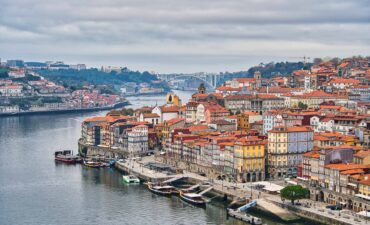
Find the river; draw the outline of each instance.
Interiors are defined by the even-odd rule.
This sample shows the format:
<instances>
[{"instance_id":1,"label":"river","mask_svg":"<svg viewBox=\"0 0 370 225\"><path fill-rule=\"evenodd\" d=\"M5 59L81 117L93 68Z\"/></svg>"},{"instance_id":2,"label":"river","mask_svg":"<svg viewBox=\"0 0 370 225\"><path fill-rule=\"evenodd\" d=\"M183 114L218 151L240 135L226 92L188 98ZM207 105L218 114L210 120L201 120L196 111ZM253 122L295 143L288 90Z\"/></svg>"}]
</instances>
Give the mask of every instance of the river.
<instances>
[{"instance_id":1,"label":"river","mask_svg":"<svg viewBox=\"0 0 370 225\"><path fill-rule=\"evenodd\" d=\"M67 165L53 162L53 152L58 149L77 149L77 141L81 134L81 123L85 118L104 114L107 112L96 112L94 113L81 113L42 115L31 115L16 117L6 117L0 118L0 224L5 225L45 225L82 225L109 224L146 225L159 224L163 225L182 224L238 224L244 224L243 222L226 218L225 207L222 203L211 203L204 209L189 206L175 197L169 198L154 195L143 186L127 186L121 183L121 174L113 169L88 169L79 165ZM142 105L154 105L157 100L159 105L164 96L148 96L144 98L140 97L130 99L135 107ZM271 224L280 224L271 219L263 216L264 223ZM176 92L183 97L191 95L184 93ZM306 222L296 224L310 224Z\"/></svg>"}]
</instances>

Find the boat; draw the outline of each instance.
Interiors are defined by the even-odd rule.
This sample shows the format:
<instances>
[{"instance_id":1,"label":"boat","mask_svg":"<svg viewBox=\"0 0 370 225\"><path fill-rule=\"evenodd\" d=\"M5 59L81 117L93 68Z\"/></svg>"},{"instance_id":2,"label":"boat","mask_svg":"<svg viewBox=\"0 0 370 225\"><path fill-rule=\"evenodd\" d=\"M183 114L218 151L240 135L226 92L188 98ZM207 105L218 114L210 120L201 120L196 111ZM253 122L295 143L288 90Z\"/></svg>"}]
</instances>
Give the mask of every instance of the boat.
<instances>
[{"instance_id":1,"label":"boat","mask_svg":"<svg viewBox=\"0 0 370 225\"><path fill-rule=\"evenodd\" d=\"M78 156L73 155L73 152L70 150L61 150L59 151L55 151L54 155L55 161L71 164L75 164L76 163L81 162L81 158Z\"/></svg>"},{"instance_id":2,"label":"boat","mask_svg":"<svg viewBox=\"0 0 370 225\"><path fill-rule=\"evenodd\" d=\"M126 175L128 176L123 175L122 177L124 182L128 184L136 184L140 183L140 181L138 177L131 175Z\"/></svg>"},{"instance_id":3,"label":"boat","mask_svg":"<svg viewBox=\"0 0 370 225\"><path fill-rule=\"evenodd\" d=\"M177 189L173 186L167 185L162 186L160 185L147 184L149 190L153 193L166 196L171 196L173 194L178 193Z\"/></svg>"},{"instance_id":4,"label":"boat","mask_svg":"<svg viewBox=\"0 0 370 225\"><path fill-rule=\"evenodd\" d=\"M206 204L206 202L202 195L195 193L188 193L181 191L179 191L179 193L180 199L184 201L193 205L199 206L203 206L203 208Z\"/></svg>"},{"instance_id":5,"label":"boat","mask_svg":"<svg viewBox=\"0 0 370 225\"><path fill-rule=\"evenodd\" d=\"M100 162L92 161L87 161L85 159L83 164L88 167L93 168L98 168L102 167L102 164Z\"/></svg>"},{"instance_id":6,"label":"boat","mask_svg":"<svg viewBox=\"0 0 370 225\"><path fill-rule=\"evenodd\" d=\"M241 212L238 210L228 208L227 211L229 216L230 216L243 221L249 223L253 225L258 225L262 224L262 220L260 218L253 216L250 215L244 212Z\"/></svg>"},{"instance_id":7,"label":"boat","mask_svg":"<svg viewBox=\"0 0 370 225\"><path fill-rule=\"evenodd\" d=\"M104 163L102 163L102 166L105 167L113 167L115 165L116 161L115 160L111 160L111 161Z\"/></svg>"}]
</instances>

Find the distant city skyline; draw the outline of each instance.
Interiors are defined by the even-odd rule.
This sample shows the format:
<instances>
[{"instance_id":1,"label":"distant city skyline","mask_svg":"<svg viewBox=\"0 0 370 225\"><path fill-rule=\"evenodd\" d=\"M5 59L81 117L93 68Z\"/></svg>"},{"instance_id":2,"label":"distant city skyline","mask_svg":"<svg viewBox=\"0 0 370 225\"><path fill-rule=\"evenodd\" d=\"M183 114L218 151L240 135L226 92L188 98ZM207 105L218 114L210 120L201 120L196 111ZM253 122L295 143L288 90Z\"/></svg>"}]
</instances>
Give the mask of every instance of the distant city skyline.
<instances>
[{"instance_id":1,"label":"distant city skyline","mask_svg":"<svg viewBox=\"0 0 370 225\"><path fill-rule=\"evenodd\" d=\"M267 0L225 1L216 0L210 1L189 0L183 1L155 0L126 0L122 1L110 0L103 1L93 0L72 1L20 0L0 0L0 53L2 60L11 59L22 59L26 61L63 61L69 64L85 63L89 67L101 67L102 65L125 66L133 70L145 71L154 71L160 73L218 72L247 70L251 66L272 61L300 61L299 57L308 56L312 58L319 57L349 57L355 55L369 55L370 51L370 4L369 0L351 1L334 0L322 1L304 1L282 0L272 2Z\"/></svg>"}]
</instances>

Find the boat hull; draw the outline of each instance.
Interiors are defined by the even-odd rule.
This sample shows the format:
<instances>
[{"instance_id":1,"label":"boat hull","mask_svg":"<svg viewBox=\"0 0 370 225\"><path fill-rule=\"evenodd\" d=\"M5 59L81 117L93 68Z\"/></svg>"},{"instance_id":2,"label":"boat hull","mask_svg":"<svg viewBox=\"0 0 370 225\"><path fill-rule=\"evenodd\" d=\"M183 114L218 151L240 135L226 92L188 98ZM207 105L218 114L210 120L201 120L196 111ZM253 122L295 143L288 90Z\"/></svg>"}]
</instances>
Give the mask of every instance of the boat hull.
<instances>
[{"instance_id":1,"label":"boat hull","mask_svg":"<svg viewBox=\"0 0 370 225\"><path fill-rule=\"evenodd\" d=\"M191 204L195 206L202 207L206 207L206 202L204 201L195 201L192 199L188 198L181 193L180 194L180 199L187 203Z\"/></svg>"},{"instance_id":2,"label":"boat hull","mask_svg":"<svg viewBox=\"0 0 370 225\"><path fill-rule=\"evenodd\" d=\"M62 162L68 164L75 164L77 161L74 159L69 159L63 158L55 157L55 161L60 162Z\"/></svg>"},{"instance_id":3,"label":"boat hull","mask_svg":"<svg viewBox=\"0 0 370 225\"><path fill-rule=\"evenodd\" d=\"M148 189L153 193L158 195L167 196L165 197L169 197L175 192L169 191L162 191L154 189L153 188L151 185L148 185Z\"/></svg>"}]
</instances>

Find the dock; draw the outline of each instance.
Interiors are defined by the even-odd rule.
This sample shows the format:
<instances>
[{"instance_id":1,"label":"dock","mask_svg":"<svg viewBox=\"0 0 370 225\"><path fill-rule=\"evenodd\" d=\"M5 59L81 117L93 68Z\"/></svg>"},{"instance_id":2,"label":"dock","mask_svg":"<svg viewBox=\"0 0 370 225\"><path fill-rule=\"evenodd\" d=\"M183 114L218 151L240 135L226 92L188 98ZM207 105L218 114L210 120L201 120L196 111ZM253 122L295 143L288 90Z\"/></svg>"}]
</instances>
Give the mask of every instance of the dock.
<instances>
[{"instance_id":1,"label":"dock","mask_svg":"<svg viewBox=\"0 0 370 225\"><path fill-rule=\"evenodd\" d=\"M138 163L134 162L127 161L125 162L117 162L115 163L115 167L120 171L131 174L136 176L140 179L143 180L157 183L158 182L171 181L177 180L183 178L183 175L169 175L165 173L159 172L154 171L144 167L144 166Z\"/></svg>"},{"instance_id":2,"label":"dock","mask_svg":"<svg viewBox=\"0 0 370 225\"><path fill-rule=\"evenodd\" d=\"M255 224L257 225L262 224L262 220L260 218L249 215L245 213L239 212L238 210L228 209L228 215L235 218L251 224Z\"/></svg>"},{"instance_id":3,"label":"dock","mask_svg":"<svg viewBox=\"0 0 370 225\"><path fill-rule=\"evenodd\" d=\"M294 221L299 219L299 217L289 211L288 210L276 205L276 204L273 203L264 199L257 199L256 201L257 205L259 208L269 212L276 216L285 221Z\"/></svg>"}]
</instances>

